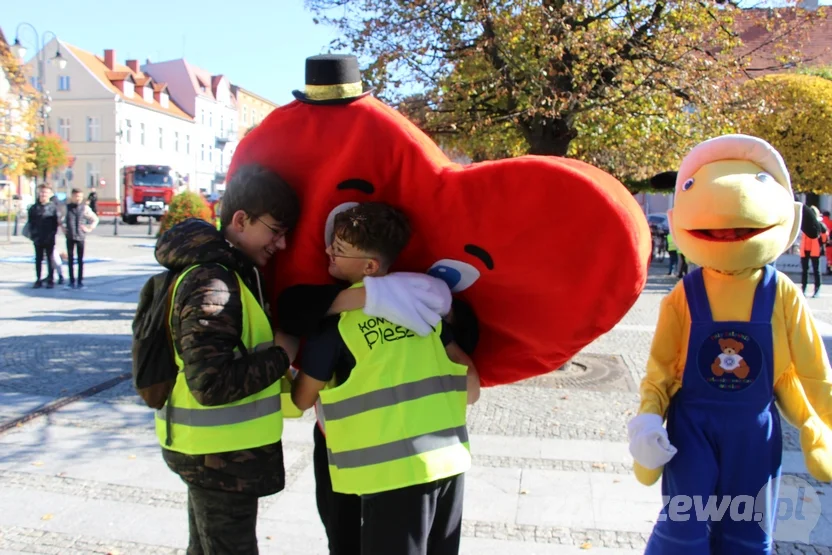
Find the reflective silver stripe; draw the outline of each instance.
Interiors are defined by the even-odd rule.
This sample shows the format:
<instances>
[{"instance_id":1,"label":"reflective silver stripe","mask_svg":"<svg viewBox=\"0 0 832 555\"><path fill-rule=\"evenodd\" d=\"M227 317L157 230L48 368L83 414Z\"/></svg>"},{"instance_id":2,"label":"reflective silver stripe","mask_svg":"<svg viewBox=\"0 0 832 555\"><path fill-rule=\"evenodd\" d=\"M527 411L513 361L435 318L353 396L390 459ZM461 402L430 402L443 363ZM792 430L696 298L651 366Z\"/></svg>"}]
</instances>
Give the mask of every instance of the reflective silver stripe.
<instances>
[{"instance_id":1,"label":"reflective silver stripe","mask_svg":"<svg viewBox=\"0 0 832 555\"><path fill-rule=\"evenodd\" d=\"M189 409L174 406L170 408L170 423L198 427L206 427L237 424L274 414L281 410L281 405L280 394L242 405L202 409ZM164 407L156 412L156 417L162 420L166 418L167 408Z\"/></svg>"},{"instance_id":2,"label":"reflective silver stripe","mask_svg":"<svg viewBox=\"0 0 832 555\"><path fill-rule=\"evenodd\" d=\"M463 426L439 431L381 445L337 453L328 450L329 463L341 469L356 468L398 460L404 458L463 443L468 441L467 427Z\"/></svg>"},{"instance_id":3,"label":"reflective silver stripe","mask_svg":"<svg viewBox=\"0 0 832 555\"><path fill-rule=\"evenodd\" d=\"M377 390L329 404L325 404L325 419L330 422L359 414L371 410L386 407L436 394L448 392L461 392L467 390L467 376L458 376L443 375L430 377L419 381L401 384L393 387Z\"/></svg>"}]
</instances>

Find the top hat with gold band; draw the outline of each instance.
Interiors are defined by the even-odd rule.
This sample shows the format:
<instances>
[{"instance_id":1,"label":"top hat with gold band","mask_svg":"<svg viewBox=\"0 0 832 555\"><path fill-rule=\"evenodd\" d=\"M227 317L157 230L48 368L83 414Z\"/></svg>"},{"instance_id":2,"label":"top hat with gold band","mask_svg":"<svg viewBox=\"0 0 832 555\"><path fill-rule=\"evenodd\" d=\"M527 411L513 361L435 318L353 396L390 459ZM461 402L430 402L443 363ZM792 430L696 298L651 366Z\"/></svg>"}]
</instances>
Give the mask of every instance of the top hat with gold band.
<instances>
[{"instance_id":1,"label":"top hat with gold band","mask_svg":"<svg viewBox=\"0 0 832 555\"><path fill-rule=\"evenodd\" d=\"M306 58L306 83L304 91L293 90L294 97L305 103L314 104L344 104L354 101L371 93L373 89L363 90L357 58L351 55L321 55Z\"/></svg>"}]
</instances>

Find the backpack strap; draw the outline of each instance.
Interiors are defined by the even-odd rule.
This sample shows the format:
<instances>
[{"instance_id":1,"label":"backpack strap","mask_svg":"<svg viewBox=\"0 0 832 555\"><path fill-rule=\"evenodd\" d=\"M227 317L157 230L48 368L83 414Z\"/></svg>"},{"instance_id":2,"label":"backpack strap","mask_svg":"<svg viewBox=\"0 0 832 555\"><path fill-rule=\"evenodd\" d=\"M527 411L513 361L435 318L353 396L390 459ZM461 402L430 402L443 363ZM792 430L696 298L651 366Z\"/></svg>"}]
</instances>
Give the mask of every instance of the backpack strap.
<instances>
[{"instance_id":1,"label":"backpack strap","mask_svg":"<svg viewBox=\"0 0 832 555\"><path fill-rule=\"evenodd\" d=\"M169 345L170 352L174 357L173 363L175 364L175 350L173 342L172 331L170 327L170 317L172 308L175 285L181 273L169 275L170 282L168 285L166 296L165 313L168 316L164 319L167 332L166 335ZM173 387L171 387L165 405L165 413L166 435L165 445L169 448L172 444L172 430L171 417L172 409L170 400L172 395Z\"/></svg>"}]
</instances>

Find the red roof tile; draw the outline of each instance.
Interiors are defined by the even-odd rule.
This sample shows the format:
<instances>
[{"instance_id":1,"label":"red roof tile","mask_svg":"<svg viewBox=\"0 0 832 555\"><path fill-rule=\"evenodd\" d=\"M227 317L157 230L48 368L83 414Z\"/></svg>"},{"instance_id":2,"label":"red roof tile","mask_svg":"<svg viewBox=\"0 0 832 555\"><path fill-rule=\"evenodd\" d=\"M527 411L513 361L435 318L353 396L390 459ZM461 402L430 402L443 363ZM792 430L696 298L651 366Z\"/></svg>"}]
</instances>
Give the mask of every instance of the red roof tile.
<instances>
[{"instance_id":1,"label":"red roof tile","mask_svg":"<svg viewBox=\"0 0 832 555\"><path fill-rule=\"evenodd\" d=\"M67 48L106 86L121 97L125 102L151 109L184 119L193 120L193 118L186 113L170 99L166 108L152 97L150 102L145 101L141 92L141 86L151 82L155 91L157 86L150 77L142 72L133 72L125 65L116 63L113 71L108 69L102 58L91 53L71 45L61 42L61 45ZM112 81L123 81L129 77L135 81L139 90L131 97L126 96ZM166 87L164 83L157 85Z\"/></svg>"},{"instance_id":2,"label":"red roof tile","mask_svg":"<svg viewBox=\"0 0 832 555\"><path fill-rule=\"evenodd\" d=\"M130 71L106 71L105 76L111 81L123 81L129 79L135 82L135 79Z\"/></svg>"},{"instance_id":3,"label":"red roof tile","mask_svg":"<svg viewBox=\"0 0 832 555\"><path fill-rule=\"evenodd\" d=\"M787 8L779 9L744 9L736 16L736 27L744 44L742 50L747 57L750 76L757 76L789 70L789 67L783 67L784 62L792 62L791 68L795 65L815 67L832 65L832 9L821 8L815 12L809 12Z\"/></svg>"}]
</instances>

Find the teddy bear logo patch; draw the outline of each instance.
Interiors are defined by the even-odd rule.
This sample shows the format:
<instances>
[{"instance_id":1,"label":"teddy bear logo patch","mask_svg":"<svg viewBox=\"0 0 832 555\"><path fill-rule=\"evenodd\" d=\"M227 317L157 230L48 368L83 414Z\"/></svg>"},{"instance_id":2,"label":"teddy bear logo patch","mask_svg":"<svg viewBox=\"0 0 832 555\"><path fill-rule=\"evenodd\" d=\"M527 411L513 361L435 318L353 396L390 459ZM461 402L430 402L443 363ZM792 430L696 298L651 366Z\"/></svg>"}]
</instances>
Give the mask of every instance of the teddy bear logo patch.
<instances>
[{"instance_id":1,"label":"teddy bear logo patch","mask_svg":"<svg viewBox=\"0 0 832 555\"><path fill-rule=\"evenodd\" d=\"M725 391L741 391L752 385L758 376L763 364L762 355L759 346L753 338L746 334L735 331L722 331L708 336L700 351L699 358L699 368L702 376L708 384L717 389Z\"/></svg>"},{"instance_id":2,"label":"teddy bear logo patch","mask_svg":"<svg viewBox=\"0 0 832 555\"><path fill-rule=\"evenodd\" d=\"M744 344L733 339L719 339L718 343L723 352L718 355L711 366L711 370L715 376L719 377L723 376L726 372L733 373L738 378L743 379L747 377L749 373L749 368L747 363L739 353L743 350Z\"/></svg>"}]
</instances>

